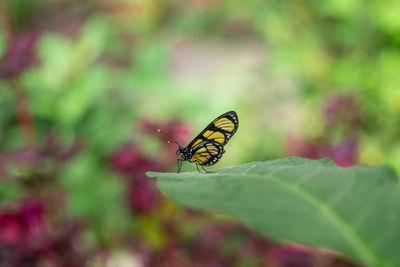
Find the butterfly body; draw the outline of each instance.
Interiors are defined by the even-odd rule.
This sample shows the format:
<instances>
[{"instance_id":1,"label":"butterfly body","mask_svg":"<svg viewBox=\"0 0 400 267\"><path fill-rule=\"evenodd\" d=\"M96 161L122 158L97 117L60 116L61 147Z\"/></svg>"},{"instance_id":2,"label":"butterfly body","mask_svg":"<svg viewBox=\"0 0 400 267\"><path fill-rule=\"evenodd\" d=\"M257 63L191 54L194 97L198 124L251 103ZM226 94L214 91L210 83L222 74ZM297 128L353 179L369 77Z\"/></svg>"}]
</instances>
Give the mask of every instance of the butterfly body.
<instances>
[{"instance_id":1,"label":"butterfly body","mask_svg":"<svg viewBox=\"0 0 400 267\"><path fill-rule=\"evenodd\" d=\"M197 166L201 166L204 170L204 166L210 166L215 164L222 156L225 151L224 146L234 134L237 130L239 122L236 112L231 111L221 115L213 121L197 136L190 142L188 146L184 147L179 146L177 152L181 157L178 161L178 174L181 168L182 161L194 162Z\"/></svg>"},{"instance_id":2,"label":"butterfly body","mask_svg":"<svg viewBox=\"0 0 400 267\"><path fill-rule=\"evenodd\" d=\"M225 151L223 149L221 145L215 142L204 142L200 144L199 143L198 149L193 151L194 150L191 150L187 147L179 147L177 151L177 155L181 155L181 161L185 161L194 162L197 164L201 165L208 166L215 164ZM210 157L210 160L207 160L207 156L206 154L216 155L216 157Z\"/></svg>"}]
</instances>

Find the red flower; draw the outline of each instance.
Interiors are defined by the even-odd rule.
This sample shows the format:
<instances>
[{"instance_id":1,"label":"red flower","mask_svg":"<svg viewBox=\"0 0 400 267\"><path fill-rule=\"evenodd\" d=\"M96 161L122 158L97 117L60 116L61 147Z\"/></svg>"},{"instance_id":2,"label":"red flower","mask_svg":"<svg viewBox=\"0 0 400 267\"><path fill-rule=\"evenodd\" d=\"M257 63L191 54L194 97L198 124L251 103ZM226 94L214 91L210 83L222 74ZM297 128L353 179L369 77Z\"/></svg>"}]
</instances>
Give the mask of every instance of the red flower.
<instances>
[{"instance_id":1,"label":"red flower","mask_svg":"<svg viewBox=\"0 0 400 267\"><path fill-rule=\"evenodd\" d=\"M0 156L0 178L14 175L21 179L27 186L40 185L55 180L59 171L65 162L77 154L81 148L81 143L77 141L69 146L63 146L53 135L49 135L45 140L45 143L40 147L24 147L3 152Z\"/></svg>"},{"instance_id":2,"label":"red flower","mask_svg":"<svg viewBox=\"0 0 400 267\"><path fill-rule=\"evenodd\" d=\"M39 150L39 152L42 157L46 157L51 158L58 162L64 162L69 159L73 157L80 152L83 147L83 143L79 140L75 140L72 144L66 146L61 142L56 134L51 133L46 136L43 146Z\"/></svg>"},{"instance_id":3,"label":"red flower","mask_svg":"<svg viewBox=\"0 0 400 267\"><path fill-rule=\"evenodd\" d=\"M81 251L77 251L72 242L81 229L80 225L76 221L66 220L57 220L57 224L63 226L55 228L49 222L50 219L46 216L44 204L37 199L24 201L18 209L5 212L0 214L0 266L35 266L39 263L47 262L49 266L84 266L87 255ZM4 252L7 257L1 257Z\"/></svg>"},{"instance_id":4,"label":"red flower","mask_svg":"<svg viewBox=\"0 0 400 267\"><path fill-rule=\"evenodd\" d=\"M153 211L157 208L159 203L160 203L161 197L160 193L154 184L155 180L144 177L142 178L133 180L129 190L129 203L132 208L137 212L144 213L148 213Z\"/></svg>"},{"instance_id":5,"label":"red flower","mask_svg":"<svg viewBox=\"0 0 400 267\"><path fill-rule=\"evenodd\" d=\"M288 136L286 143L286 150L289 155L293 155L307 158L312 159L319 159L324 157L328 157L331 147L327 142L323 140L319 140L309 141L301 137L293 136Z\"/></svg>"},{"instance_id":6,"label":"red flower","mask_svg":"<svg viewBox=\"0 0 400 267\"><path fill-rule=\"evenodd\" d=\"M33 266L37 264L39 257L35 252L38 252L45 244L46 240L45 227L43 217L43 207L40 202L36 201L26 202L19 211L11 211L0 214L0 253L7 253L7 257L0 263L10 266L18 266L23 263Z\"/></svg>"},{"instance_id":7,"label":"red flower","mask_svg":"<svg viewBox=\"0 0 400 267\"><path fill-rule=\"evenodd\" d=\"M19 214L9 213L4 213L0 215L0 226L1 224L0 233L0 243L2 246L7 245L13 245L17 244L21 237L21 227L20 218Z\"/></svg>"},{"instance_id":8,"label":"red flower","mask_svg":"<svg viewBox=\"0 0 400 267\"><path fill-rule=\"evenodd\" d=\"M225 222L223 223L215 223L210 225L206 225L205 227L200 234L200 243L205 247L214 249L218 249L220 246L226 239L229 235L233 233L234 227L233 223Z\"/></svg>"},{"instance_id":9,"label":"red flower","mask_svg":"<svg viewBox=\"0 0 400 267\"><path fill-rule=\"evenodd\" d=\"M337 145L332 145L325 141L324 140L306 141L301 138L291 137L287 138L287 143L286 147L288 154L307 158L312 159L319 159L324 157L328 157L332 159L338 165L343 167L347 167L353 165L357 163L358 155L358 141L356 138L352 138L341 143Z\"/></svg>"},{"instance_id":10,"label":"red flower","mask_svg":"<svg viewBox=\"0 0 400 267\"><path fill-rule=\"evenodd\" d=\"M28 67L36 61L35 54L35 47L38 34L34 32L28 32L15 37L11 42L6 52L1 61L0 66L0 79L8 78L12 77L17 76L22 72Z\"/></svg>"},{"instance_id":11,"label":"red flower","mask_svg":"<svg viewBox=\"0 0 400 267\"><path fill-rule=\"evenodd\" d=\"M295 244L288 244L276 247L270 251L269 256L270 259L284 266L297 267L306 267L313 266L312 261L312 256L309 251L302 246Z\"/></svg>"},{"instance_id":12,"label":"red flower","mask_svg":"<svg viewBox=\"0 0 400 267\"><path fill-rule=\"evenodd\" d=\"M329 126L336 126L340 124L347 126L351 128L356 128L360 126L362 121L360 108L359 104L354 96L347 94L339 94L332 97L326 102L324 109L324 115L325 119Z\"/></svg>"},{"instance_id":13,"label":"red flower","mask_svg":"<svg viewBox=\"0 0 400 267\"><path fill-rule=\"evenodd\" d=\"M160 164L156 161L148 158L143 155L139 150L137 146L133 144L129 144L121 148L111 155L110 161L112 168L123 174L143 174L147 171L152 170L156 170L160 168Z\"/></svg>"},{"instance_id":14,"label":"red flower","mask_svg":"<svg viewBox=\"0 0 400 267\"><path fill-rule=\"evenodd\" d=\"M155 136L167 143L167 141L174 141L162 134L157 132L157 129L159 129L163 132L171 137L181 145L184 146L184 142L189 138L192 131L189 126L182 122L177 120L173 120L166 123L158 124L153 122L148 119L142 119L140 122L140 126L143 132L147 134Z\"/></svg>"},{"instance_id":15,"label":"red flower","mask_svg":"<svg viewBox=\"0 0 400 267\"><path fill-rule=\"evenodd\" d=\"M347 167L353 165L357 162L358 154L358 143L357 139L353 139L347 140L340 144L332 148L330 153L330 157L334 162L340 166L345 167Z\"/></svg>"},{"instance_id":16,"label":"red flower","mask_svg":"<svg viewBox=\"0 0 400 267\"><path fill-rule=\"evenodd\" d=\"M2 226L0 229L0 244L19 245L23 245L31 247L36 247L40 246L41 241L43 240L44 236L43 232L45 228L43 216L43 207L41 203L37 201L30 201L23 204L20 210L15 212L6 212L0 215L0 225Z\"/></svg>"}]
</instances>

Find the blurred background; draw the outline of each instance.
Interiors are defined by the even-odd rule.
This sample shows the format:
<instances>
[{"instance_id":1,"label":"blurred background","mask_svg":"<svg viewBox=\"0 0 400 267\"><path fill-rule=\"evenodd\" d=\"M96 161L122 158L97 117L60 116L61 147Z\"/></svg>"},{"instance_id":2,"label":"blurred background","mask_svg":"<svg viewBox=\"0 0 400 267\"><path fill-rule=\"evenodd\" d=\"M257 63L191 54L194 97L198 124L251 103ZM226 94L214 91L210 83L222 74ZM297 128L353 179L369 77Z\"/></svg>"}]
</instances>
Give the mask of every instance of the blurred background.
<instances>
[{"instance_id":1,"label":"blurred background","mask_svg":"<svg viewBox=\"0 0 400 267\"><path fill-rule=\"evenodd\" d=\"M176 206L160 193L152 180L144 176L146 171L176 171L176 145L167 143L154 129L160 128L184 146L212 120L226 111L236 110L240 121L239 130L226 147L227 152L215 168L294 155L315 159L328 156L341 166L391 164L397 171L400 167L400 3L395 1L329 0L324 1L304 0L285 1L271 0L238 1L234 0L89 0L81 1L59 0L3 0L0 6L0 266L315 266L357 266L328 251L307 248L294 244L278 244L232 219L215 212L204 213ZM182 171L195 171L193 164L185 163Z\"/></svg>"}]
</instances>

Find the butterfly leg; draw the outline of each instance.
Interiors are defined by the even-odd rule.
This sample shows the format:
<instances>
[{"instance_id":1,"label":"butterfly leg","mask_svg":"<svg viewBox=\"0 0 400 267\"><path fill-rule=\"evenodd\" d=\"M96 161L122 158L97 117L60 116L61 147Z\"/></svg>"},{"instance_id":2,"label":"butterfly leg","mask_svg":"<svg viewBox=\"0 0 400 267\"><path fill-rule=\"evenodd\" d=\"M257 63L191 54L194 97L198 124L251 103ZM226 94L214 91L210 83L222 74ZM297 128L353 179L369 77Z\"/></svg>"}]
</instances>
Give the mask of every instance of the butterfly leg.
<instances>
[{"instance_id":1,"label":"butterfly leg","mask_svg":"<svg viewBox=\"0 0 400 267\"><path fill-rule=\"evenodd\" d=\"M198 164L196 164L197 171L200 173L201 173L198 167Z\"/></svg>"},{"instance_id":2,"label":"butterfly leg","mask_svg":"<svg viewBox=\"0 0 400 267\"><path fill-rule=\"evenodd\" d=\"M208 171L201 165L200 165L202 168L206 173L210 173L210 171Z\"/></svg>"},{"instance_id":3,"label":"butterfly leg","mask_svg":"<svg viewBox=\"0 0 400 267\"><path fill-rule=\"evenodd\" d=\"M177 173L181 173L180 172L182 165L182 161L183 160L179 159L177 161L178 170Z\"/></svg>"}]
</instances>

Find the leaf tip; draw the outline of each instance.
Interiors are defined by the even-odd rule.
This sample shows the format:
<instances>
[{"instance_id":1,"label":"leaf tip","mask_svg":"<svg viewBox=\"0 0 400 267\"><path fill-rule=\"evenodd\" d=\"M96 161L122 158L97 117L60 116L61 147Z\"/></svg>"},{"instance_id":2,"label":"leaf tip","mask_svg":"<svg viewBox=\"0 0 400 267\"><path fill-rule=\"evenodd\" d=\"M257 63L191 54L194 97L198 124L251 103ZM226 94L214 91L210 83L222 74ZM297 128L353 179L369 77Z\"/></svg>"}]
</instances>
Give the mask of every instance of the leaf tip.
<instances>
[{"instance_id":1,"label":"leaf tip","mask_svg":"<svg viewBox=\"0 0 400 267\"><path fill-rule=\"evenodd\" d=\"M152 178L156 178L157 176L157 172L148 171L145 173L147 177Z\"/></svg>"}]
</instances>

